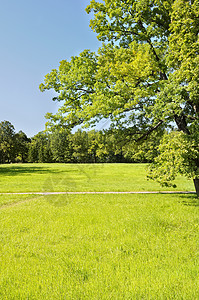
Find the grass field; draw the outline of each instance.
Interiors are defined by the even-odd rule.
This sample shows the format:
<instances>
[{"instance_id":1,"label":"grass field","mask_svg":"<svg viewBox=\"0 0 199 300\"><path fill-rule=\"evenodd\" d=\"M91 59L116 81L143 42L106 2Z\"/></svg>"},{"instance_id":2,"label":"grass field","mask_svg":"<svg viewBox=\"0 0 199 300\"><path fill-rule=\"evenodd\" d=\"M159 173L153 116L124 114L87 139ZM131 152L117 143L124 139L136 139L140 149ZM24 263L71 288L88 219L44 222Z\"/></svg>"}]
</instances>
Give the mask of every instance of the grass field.
<instances>
[{"instance_id":1,"label":"grass field","mask_svg":"<svg viewBox=\"0 0 199 300\"><path fill-rule=\"evenodd\" d=\"M152 181L147 181L146 174L146 164L66 164L13 164L11 165L0 165L0 192L27 192L68 191L149 191L176 190L171 188L161 188L159 184ZM193 182L179 176L176 181L177 186L177 190L187 191L194 190Z\"/></svg>"},{"instance_id":2,"label":"grass field","mask_svg":"<svg viewBox=\"0 0 199 300\"><path fill-rule=\"evenodd\" d=\"M46 196L30 195L0 195L0 275L0 299L122 299L199 299L199 203L194 195L161 195L157 194L137 195L118 195L50 195ZM56 190L66 188L65 184L66 178L69 190L79 190L86 185L85 190L106 190L139 189L139 177L142 185L141 190L148 189L155 190L156 186L153 182L143 181L141 177L144 173L144 165L128 165L84 166L84 171L80 172L82 165L39 165L21 165L1 166L1 190L12 192L23 191L23 186L28 190L40 191L45 188ZM182 190L194 188L182 178L177 178ZM130 181L123 187L121 182L125 183L123 176ZM110 187L108 183L108 176L110 176ZM62 180L62 174L64 178L64 184ZM111 178L111 169L113 173Z\"/></svg>"}]
</instances>

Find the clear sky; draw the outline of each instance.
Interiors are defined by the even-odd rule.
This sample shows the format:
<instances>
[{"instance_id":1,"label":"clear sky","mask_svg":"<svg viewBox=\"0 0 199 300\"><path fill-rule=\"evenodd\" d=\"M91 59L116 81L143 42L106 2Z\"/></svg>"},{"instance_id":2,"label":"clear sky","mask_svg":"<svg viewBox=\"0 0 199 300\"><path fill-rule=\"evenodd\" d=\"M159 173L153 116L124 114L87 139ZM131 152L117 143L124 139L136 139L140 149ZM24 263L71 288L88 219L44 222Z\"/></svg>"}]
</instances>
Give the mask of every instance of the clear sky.
<instances>
[{"instance_id":1,"label":"clear sky","mask_svg":"<svg viewBox=\"0 0 199 300\"><path fill-rule=\"evenodd\" d=\"M8 120L14 125L16 132L22 130L30 137L45 129L45 114L48 112L56 112L57 108L57 104L52 101L53 92L49 92L40 93L39 89L39 85L43 80L45 75L53 69L58 67L61 60L65 59L69 60L71 56L77 55L85 49L90 49L96 51L100 45L95 33L93 33L89 26L89 21L91 17L85 11L86 6L91 2L88 0L9 0L5 1L1 1L0 16L0 40L1 44L0 49L0 105L0 121Z\"/></svg>"}]
</instances>

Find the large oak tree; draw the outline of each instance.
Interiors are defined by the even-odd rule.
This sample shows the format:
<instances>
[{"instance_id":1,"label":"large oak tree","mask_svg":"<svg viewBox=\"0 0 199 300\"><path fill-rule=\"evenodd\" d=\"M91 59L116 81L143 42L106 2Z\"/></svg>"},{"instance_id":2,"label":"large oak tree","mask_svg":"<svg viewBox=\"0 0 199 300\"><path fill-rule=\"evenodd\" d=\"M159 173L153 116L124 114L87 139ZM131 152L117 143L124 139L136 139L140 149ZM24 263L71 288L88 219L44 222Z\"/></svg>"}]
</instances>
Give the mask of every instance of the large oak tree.
<instances>
[{"instance_id":1,"label":"large oak tree","mask_svg":"<svg viewBox=\"0 0 199 300\"><path fill-rule=\"evenodd\" d=\"M199 1L194 0L111 0L98 1L92 0L86 11L94 14L91 23L91 27L97 34L98 39L104 43L97 53L86 50L76 57L72 57L70 61L62 61L59 68L46 75L44 84L40 86L40 90L53 89L58 93L54 100L63 101L63 104L56 115L48 114L48 126L64 126L73 127L80 124L89 125L95 124L100 120L104 118L110 119L112 126L127 129L132 138L138 141L146 138L154 131L162 127L169 128L173 127L176 131L172 131L165 136L159 149L159 155L154 161L150 177L157 179L160 183L165 184L174 179L175 175L179 172L193 178L198 197L199 195L199 75Z\"/></svg>"}]
</instances>

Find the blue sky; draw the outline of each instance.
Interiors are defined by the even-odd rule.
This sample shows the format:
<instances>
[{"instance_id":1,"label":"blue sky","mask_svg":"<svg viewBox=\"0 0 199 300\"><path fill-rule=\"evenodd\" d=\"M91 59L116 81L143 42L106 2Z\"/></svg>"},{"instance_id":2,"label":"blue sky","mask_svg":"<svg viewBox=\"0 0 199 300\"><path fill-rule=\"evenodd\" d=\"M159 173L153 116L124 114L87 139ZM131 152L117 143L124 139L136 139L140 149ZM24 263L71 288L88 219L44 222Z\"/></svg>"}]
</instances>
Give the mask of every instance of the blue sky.
<instances>
[{"instance_id":1,"label":"blue sky","mask_svg":"<svg viewBox=\"0 0 199 300\"><path fill-rule=\"evenodd\" d=\"M1 1L0 18L1 41L0 52L0 86L1 90L0 111L0 121L6 120L11 122L14 126L16 131L22 130L30 137L45 129L45 114L48 112L56 112L57 108L57 104L52 101L53 92L49 92L40 93L39 89L39 85L43 80L45 75L53 69L58 67L60 61L64 59L70 59L71 56L77 55L85 49L90 49L96 51L100 45L95 33L93 33L89 26L89 21L91 17L85 11L86 6L91 2L87 0L13 0Z\"/></svg>"}]
</instances>

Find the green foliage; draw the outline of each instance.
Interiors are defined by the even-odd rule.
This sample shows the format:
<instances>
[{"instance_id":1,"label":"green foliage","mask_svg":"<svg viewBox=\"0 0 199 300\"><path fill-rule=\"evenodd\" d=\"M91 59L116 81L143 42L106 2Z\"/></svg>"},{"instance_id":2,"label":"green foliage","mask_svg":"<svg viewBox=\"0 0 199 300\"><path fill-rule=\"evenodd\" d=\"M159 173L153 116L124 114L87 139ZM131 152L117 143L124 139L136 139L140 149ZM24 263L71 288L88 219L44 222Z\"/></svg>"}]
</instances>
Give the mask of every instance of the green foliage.
<instances>
[{"instance_id":1,"label":"green foliage","mask_svg":"<svg viewBox=\"0 0 199 300\"><path fill-rule=\"evenodd\" d=\"M103 156L108 153L107 152L105 148L106 148L106 137L105 132L92 130L87 132L88 136L88 153L90 156L92 160L92 162L103 162Z\"/></svg>"},{"instance_id":2,"label":"green foliage","mask_svg":"<svg viewBox=\"0 0 199 300\"><path fill-rule=\"evenodd\" d=\"M0 153L1 163L9 162L13 162L14 160L15 155L14 152L14 146L15 130L13 125L8 121L2 121L0 124Z\"/></svg>"},{"instance_id":3,"label":"green foliage","mask_svg":"<svg viewBox=\"0 0 199 300\"><path fill-rule=\"evenodd\" d=\"M171 183L175 178L177 174L182 174L189 178L199 178L199 171L198 167L196 163L199 159L199 142L197 139L193 139L181 132L171 132L166 134L165 134L162 140L158 149L158 156L154 160L153 164L150 165L150 173L149 178L154 179L159 182L163 186L171 186L175 187L176 185Z\"/></svg>"},{"instance_id":4,"label":"green foliage","mask_svg":"<svg viewBox=\"0 0 199 300\"><path fill-rule=\"evenodd\" d=\"M15 129L13 125L8 121L4 121L0 122L0 163L27 162L28 152L28 148L30 141L24 132L20 131L17 133L15 133Z\"/></svg>"},{"instance_id":5,"label":"green foliage","mask_svg":"<svg viewBox=\"0 0 199 300\"><path fill-rule=\"evenodd\" d=\"M164 129L160 129L157 131L155 131L150 134L149 137L139 143L134 141L132 142L127 143L124 147L125 157L130 159L136 162L152 162L157 157L158 153L158 148L161 142L162 137L164 132Z\"/></svg>"},{"instance_id":6,"label":"green foliage","mask_svg":"<svg viewBox=\"0 0 199 300\"><path fill-rule=\"evenodd\" d=\"M175 173L179 169L177 161L184 161L181 169L187 177L197 178L199 166L198 154L199 110L199 47L198 39L199 17L199 9L198 0L190 1L186 0L148 1L138 0L118 1L108 0L100 1L92 0L86 11L95 13L90 24L91 28L98 34L98 39L105 42L96 54L85 49L79 56L72 57L70 61L62 61L59 68L46 75L44 83L39 87L43 91L53 88L58 94L56 98L64 103L56 115L48 114L49 121L48 126L66 126L73 127L78 124L90 126L102 119L110 119L111 126L126 132L126 127L131 133L132 139L131 143L147 138L155 131L163 127L169 129L173 127L186 136L183 140L190 155L185 155L179 160L173 160L173 164L161 171L165 174L167 169L168 174L164 176L164 181L172 179ZM156 166L162 168L162 164L155 159ZM161 152L165 149L165 157L168 152L163 144ZM155 173L153 177L159 179ZM179 148L178 155L182 154ZM192 150L194 144L194 155ZM181 145L176 143L176 147Z\"/></svg>"},{"instance_id":7,"label":"green foliage","mask_svg":"<svg viewBox=\"0 0 199 300\"><path fill-rule=\"evenodd\" d=\"M32 138L31 143L29 147L29 151L28 158L29 162L51 162L52 160L52 155L50 147L50 141L47 133L43 132L40 132Z\"/></svg>"},{"instance_id":8,"label":"green foliage","mask_svg":"<svg viewBox=\"0 0 199 300\"><path fill-rule=\"evenodd\" d=\"M72 156L72 147L70 139L70 131L66 130L55 130L50 136L49 134L50 144L50 148L52 153L53 161L62 163L65 162L71 162L73 161Z\"/></svg>"},{"instance_id":9,"label":"green foliage","mask_svg":"<svg viewBox=\"0 0 199 300\"><path fill-rule=\"evenodd\" d=\"M171 132L173 133L167 134L163 137L162 142L159 147L159 155L155 158L153 163L150 167L150 171L151 175L149 175L149 178L154 179L159 182L164 186L171 186L176 187L176 184L172 185L171 182L175 179L176 175L181 169L182 163L183 163L182 154L184 152L181 146L183 146L182 135L181 133L177 132Z\"/></svg>"},{"instance_id":10,"label":"green foliage","mask_svg":"<svg viewBox=\"0 0 199 300\"><path fill-rule=\"evenodd\" d=\"M34 162L47 163L53 162L64 163L87 163L120 162L133 162L137 161L144 162L149 162L156 155L155 148L159 142L159 138L158 135L154 134L150 141L150 149L147 150L146 143L140 143L140 147L135 143L128 147L126 145L125 141L126 134L120 130L113 130L97 131L93 130L87 131L83 131L79 129L72 134L68 129L60 128L50 132L40 132L31 139L28 139L26 135L22 132L19 132L16 136L14 149L16 158L15 157L15 162L24 162L28 161L32 163ZM145 147L145 155L140 155L139 150L141 147Z\"/></svg>"},{"instance_id":11,"label":"green foliage","mask_svg":"<svg viewBox=\"0 0 199 300\"><path fill-rule=\"evenodd\" d=\"M15 159L16 162L21 162L23 163L28 161L28 157L29 145L31 141L23 131L19 131L19 132L15 134L15 154L17 157Z\"/></svg>"},{"instance_id":12,"label":"green foliage","mask_svg":"<svg viewBox=\"0 0 199 300\"><path fill-rule=\"evenodd\" d=\"M59 109L57 115L48 114L47 117L52 121L47 123L47 127L65 125L72 128L78 124L83 124L87 126L94 124L102 119L111 119L112 125L119 124L128 125L138 121L140 127L146 127L146 124L149 120L144 110L146 100L150 95L154 96L157 89L157 75L159 71L159 67L153 58L148 45L139 45L133 42L128 49L115 47L109 45L101 47L98 54L91 53L88 50L81 53L79 57L72 57L70 62L62 61L55 77L54 74L54 69L50 74L46 75L45 84L39 85L42 91L49 89L54 88L58 95L56 99L64 102L63 106ZM136 114L140 107L141 113ZM128 120L125 117L129 111ZM148 110L151 104L148 101ZM141 103L138 102L141 97Z\"/></svg>"},{"instance_id":13,"label":"green foliage","mask_svg":"<svg viewBox=\"0 0 199 300\"><path fill-rule=\"evenodd\" d=\"M46 75L45 83L40 86L41 91L53 88L58 94L57 99L64 102L57 115L47 114L51 121L47 125L63 125L72 126L79 124L91 125L104 118L111 119L112 125L123 126L133 126L134 133L139 130L142 134L150 126L156 125L160 120L156 119L152 122L150 113L153 108L156 95L158 90L162 85L162 81L166 69L164 55L165 51L156 42L156 52L150 43L141 43L132 37L127 33L125 38L131 39L125 47L114 46L110 44L103 45L96 54L86 50L77 57L72 57L70 62L66 61L62 61L58 70L53 70L50 74ZM114 9L113 6L119 9L124 6L126 10L131 5L122 4L110 2L106 2L107 8L104 13L110 17L108 11ZM136 28L147 42L152 36L142 28L144 23L136 19L137 24ZM132 24L133 20L132 16L133 10L127 13L129 14L128 22ZM92 0L92 5L97 5L98 9L104 4L97 4ZM123 20L123 16L119 13L118 21ZM113 15L114 22L118 22L115 13ZM120 30L116 25L119 40ZM169 13L166 9L164 18ZM100 16L101 22L104 16ZM114 34L114 30L109 31ZM95 20L98 18L96 13ZM124 20L125 26L127 26Z\"/></svg>"},{"instance_id":14,"label":"green foliage","mask_svg":"<svg viewBox=\"0 0 199 300\"><path fill-rule=\"evenodd\" d=\"M171 4L175 1L171 0L162 1L160 0L153 1L133 0L123 1L125 0L107 0L100 2L92 0L86 9L87 13L94 12L94 18L91 20L90 25L94 32L98 34L98 39L104 41L119 41L122 46L127 46L134 40L140 42L146 41L147 39L154 40L159 47L163 47L169 34L170 14Z\"/></svg>"},{"instance_id":15,"label":"green foliage","mask_svg":"<svg viewBox=\"0 0 199 300\"><path fill-rule=\"evenodd\" d=\"M174 3L173 7L172 22L170 27L172 33L169 39L170 51L168 57L169 61L169 65L175 69L175 80L179 82L184 82L186 85L186 90L189 91L191 99L193 97L192 93L198 92L198 80L199 69L198 64L199 60L198 55L199 46L198 42L199 14L199 5L198 1L193 1L179 0ZM198 98L198 94L196 94L196 99Z\"/></svg>"},{"instance_id":16,"label":"green foliage","mask_svg":"<svg viewBox=\"0 0 199 300\"><path fill-rule=\"evenodd\" d=\"M75 134L71 136L72 145L73 149L73 153L72 155L75 161L81 163L89 161L88 144L88 135L86 132L79 129Z\"/></svg>"},{"instance_id":17,"label":"green foliage","mask_svg":"<svg viewBox=\"0 0 199 300\"><path fill-rule=\"evenodd\" d=\"M45 81L45 85L41 83L40 88L42 91L53 88L59 95L53 99L60 101L65 100L65 104L59 109L58 114L54 115L50 114L47 115L58 128L66 124L72 127L81 123L81 113L82 105L85 109L89 102L90 96L93 92L93 88L95 81L94 74L96 70L96 54L86 50L81 53L79 57L72 57L70 63L65 60L61 61L60 65L59 70L53 70L50 74L46 75Z\"/></svg>"}]
</instances>

